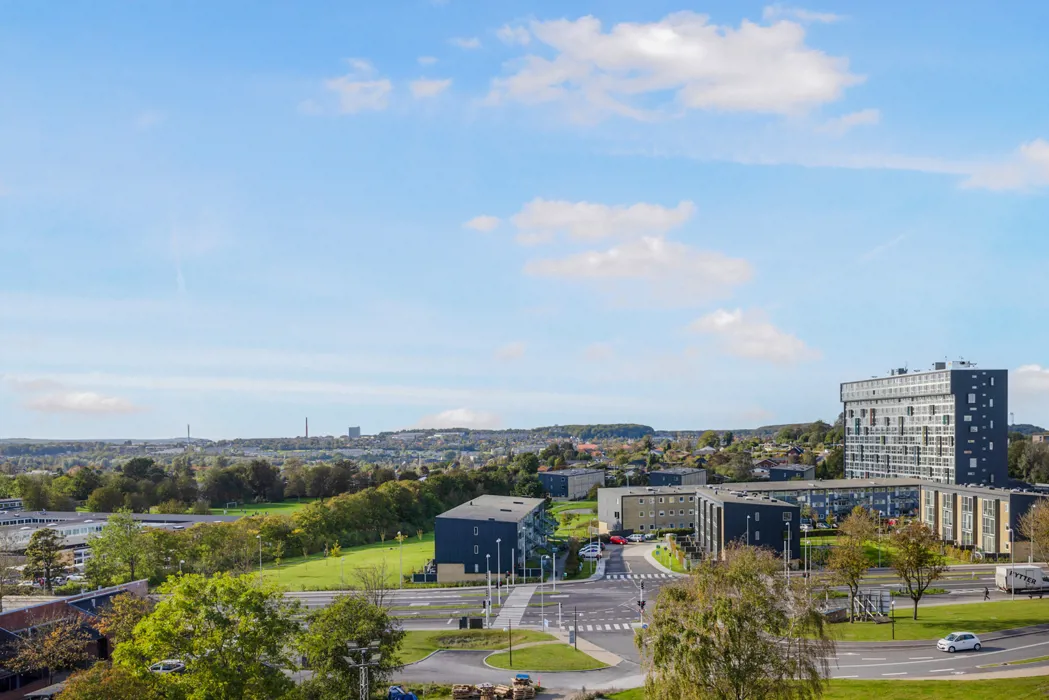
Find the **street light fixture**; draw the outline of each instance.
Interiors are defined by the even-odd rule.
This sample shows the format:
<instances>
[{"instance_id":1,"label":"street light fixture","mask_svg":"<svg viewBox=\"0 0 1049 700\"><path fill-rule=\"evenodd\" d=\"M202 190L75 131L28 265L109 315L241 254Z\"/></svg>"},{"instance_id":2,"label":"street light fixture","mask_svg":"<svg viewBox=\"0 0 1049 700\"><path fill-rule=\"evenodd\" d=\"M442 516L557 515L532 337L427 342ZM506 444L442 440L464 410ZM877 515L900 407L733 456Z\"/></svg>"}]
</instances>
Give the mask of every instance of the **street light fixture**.
<instances>
[{"instance_id":1,"label":"street light fixture","mask_svg":"<svg viewBox=\"0 0 1049 700\"><path fill-rule=\"evenodd\" d=\"M491 598L491 581L490 558L490 553L486 553L486 603L485 607L486 621L486 627L490 627L489 618L490 620Z\"/></svg>"},{"instance_id":2,"label":"street light fixture","mask_svg":"<svg viewBox=\"0 0 1049 700\"><path fill-rule=\"evenodd\" d=\"M550 557L547 555L542 555L540 559L541 571L539 588L540 586L541 604L541 610L542 628L545 632L546 627L545 608L545 577L544 573L545 569L545 561Z\"/></svg>"},{"instance_id":3,"label":"street light fixture","mask_svg":"<svg viewBox=\"0 0 1049 700\"><path fill-rule=\"evenodd\" d=\"M746 537L746 544L749 548L750 542L750 525L751 515L747 514Z\"/></svg>"},{"instance_id":4,"label":"street light fixture","mask_svg":"<svg viewBox=\"0 0 1049 700\"><path fill-rule=\"evenodd\" d=\"M501 599L500 578L502 570L501 567L501 538L496 538L497 550L497 574L496 587L498 603L501 605Z\"/></svg>"},{"instance_id":5,"label":"street light fixture","mask_svg":"<svg viewBox=\"0 0 1049 700\"><path fill-rule=\"evenodd\" d=\"M399 542L399 589L403 589L403 543L404 537L399 530L397 533L397 538Z\"/></svg>"}]
</instances>

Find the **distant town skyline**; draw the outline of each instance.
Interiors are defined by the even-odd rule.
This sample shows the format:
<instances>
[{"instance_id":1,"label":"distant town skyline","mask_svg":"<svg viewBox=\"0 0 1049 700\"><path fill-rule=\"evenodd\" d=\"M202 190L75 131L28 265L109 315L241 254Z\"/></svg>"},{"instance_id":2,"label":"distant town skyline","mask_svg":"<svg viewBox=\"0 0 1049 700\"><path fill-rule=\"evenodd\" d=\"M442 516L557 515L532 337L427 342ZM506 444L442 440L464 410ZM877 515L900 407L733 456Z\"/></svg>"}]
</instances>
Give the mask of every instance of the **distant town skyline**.
<instances>
[{"instance_id":1,"label":"distant town skyline","mask_svg":"<svg viewBox=\"0 0 1049 700\"><path fill-rule=\"evenodd\" d=\"M1043 228L1049 217L1049 137L1043 4L920 6L898 0L879 4L712 2L398 0L374 4L317 2L308 13L284 4L147 5L101 0L76 10L34 3L0 9L0 41L14 70L0 77L5 96L0 136L0 438L163 438L192 433L217 438L294 435L309 415L312 435L430 427L503 428L578 423L635 422L673 430L835 420L841 382L962 357L988 369L1009 369L1009 409L1018 423L1049 424L1049 331L1039 321L1049 295Z\"/></svg>"}]
</instances>

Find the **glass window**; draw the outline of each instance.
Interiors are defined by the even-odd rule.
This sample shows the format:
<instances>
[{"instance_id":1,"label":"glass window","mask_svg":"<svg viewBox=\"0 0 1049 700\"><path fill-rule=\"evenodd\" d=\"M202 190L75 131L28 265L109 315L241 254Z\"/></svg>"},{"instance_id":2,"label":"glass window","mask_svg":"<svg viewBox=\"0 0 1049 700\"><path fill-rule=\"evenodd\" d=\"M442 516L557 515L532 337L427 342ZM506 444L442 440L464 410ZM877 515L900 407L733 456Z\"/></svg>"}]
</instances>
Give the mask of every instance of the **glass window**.
<instances>
[{"instance_id":1,"label":"glass window","mask_svg":"<svg viewBox=\"0 0 1049 700\"><path fill-rule=\"evenodd\" d=\"M975 404L976 402L976 394L972 393L968 394L968 403L971 404Z\"/></svg>"}]
</instances>

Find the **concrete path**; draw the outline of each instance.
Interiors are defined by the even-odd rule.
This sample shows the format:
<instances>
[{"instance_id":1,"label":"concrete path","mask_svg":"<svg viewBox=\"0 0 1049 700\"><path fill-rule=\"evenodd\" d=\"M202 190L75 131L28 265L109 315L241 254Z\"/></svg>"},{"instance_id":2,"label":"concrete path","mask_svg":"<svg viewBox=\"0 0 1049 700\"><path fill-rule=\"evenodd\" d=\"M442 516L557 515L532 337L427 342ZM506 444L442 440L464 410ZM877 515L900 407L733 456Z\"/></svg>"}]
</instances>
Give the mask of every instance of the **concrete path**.
<instances>
[{"instance_id":1,"label":"concrete path","mask_svg":"<svg viewBox=\"0 0 1049 700\"><path fill-rule=\"evenodd\" d=\"M497 616L494 621L492 627L499 628L510 626L514 628L520 627L522 618L527 611L528 604L537 589L537 585L516 585L510 594L505 598Z\"/></svg>"}]
</instances>

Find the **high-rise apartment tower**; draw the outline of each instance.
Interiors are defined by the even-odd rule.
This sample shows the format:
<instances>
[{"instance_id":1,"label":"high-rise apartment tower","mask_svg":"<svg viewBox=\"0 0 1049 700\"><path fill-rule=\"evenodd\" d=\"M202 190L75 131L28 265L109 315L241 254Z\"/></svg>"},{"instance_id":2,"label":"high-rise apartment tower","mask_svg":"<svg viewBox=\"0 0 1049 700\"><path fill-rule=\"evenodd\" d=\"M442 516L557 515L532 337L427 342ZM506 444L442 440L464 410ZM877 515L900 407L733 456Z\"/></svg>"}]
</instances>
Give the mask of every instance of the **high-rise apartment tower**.
<instances>
[{"instance_id":1,"label":"high-rise apartment tower","mask_svg":"<svg viewBox=\"0 0 1049 700\"><path fill-rule=\"evenodd\" d=\"M971 361L937 362L931 371L892 370L889 376L841 384L841 400L844 406L844 465L846 478L913 477L951 484L1008 485L1008 374L1006 370L980 370Z\"/></svg>"}]
</instances>

